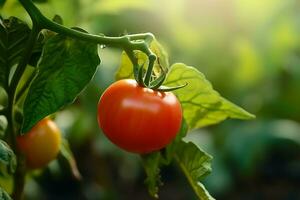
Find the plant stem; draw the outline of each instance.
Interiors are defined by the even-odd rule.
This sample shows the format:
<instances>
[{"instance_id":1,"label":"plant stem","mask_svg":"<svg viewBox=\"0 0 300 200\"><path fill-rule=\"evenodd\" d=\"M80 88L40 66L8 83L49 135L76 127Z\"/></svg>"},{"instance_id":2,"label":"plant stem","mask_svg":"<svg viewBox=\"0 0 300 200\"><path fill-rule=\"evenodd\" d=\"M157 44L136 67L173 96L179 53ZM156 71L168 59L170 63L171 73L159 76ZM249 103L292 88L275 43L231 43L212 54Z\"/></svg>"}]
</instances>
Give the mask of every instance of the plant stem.
<instances>
[{"instance_id":1,"label":"plant stem","mask_svg":"<svg viewBox=\"0 0 300 200\"><path fill-rule=\"evenodd\" d=\"M154 63L156 59L156 57L150 56L149 57L149 63L146 74L144 84L147 86L149 86L150 82L150 79L153 71Z\"/></svg>"},{"instance_id":2,"label":"plant stem","mask_svg":"<svg viewBox=\"0 0 300 200\"><path fill-rule=\"evenodd\" d=\"M156 55L152 52L150 48L149 49L150 44L154 38L153 34L149 33L145 33L129 35L126 35L118 37L109 37L101 35L95 35L68 28L64 26L54 22L45 17L40 11L32 2L31 0L19 0L20 2L29 14L32 20L36 22L42 29L46 29L71 37L91 42L95 42L95 43L112 47L116 47L124 49L129 57L134 66L134 70L136 70L135 65L137 62L135 56L132 56L134 50L139 50L143 52L147 55L149 59L149 63L147 71L145 78L144 85L149 86L151 76L153 69L154 63L156 59Z\"/></svg>"},{"instance_id":3,"label":"plant stem","mask_svg":"<svg viewBox=\"0 0 300 200\"><path fill-rule=\"evenodd\" d=\"M14 175L14 187L12 195L12 198L15 200L22 200L23 198L23 192L25 184L26 169L25 160L24 156L20 154L18 155L17 156L17 166L16 171Z\"/></svg>"},{"instance_id":4,"label":"plant stem","mask_svg":"<svg viewBox=\"0 0 300 200\"><path fill-rule=\"evenodd\" d=\"M22 199L22 197L25 179L25 172L26 174L23 155L20 152L16 144L16 138L18 135L19 130L16 130L16 128L14 120L14 109L16 92L18 84L25 70L33 49L39 33L41 29L37 25L33 20L33 26L28 40L26 46L23 57L19 63L13 77L9 87L8 96L8 110L7 115L8 125L8 129L7 133L10 135L9 142L12 148L15 152L17 159L17 166L16 171L14 175L14 183L12 196L14 200L18 200Z\"/></svg>"},{"instance_id":5,"label":"plant stem","mask_svg":"<svg viewBox=\"0 0 300 200\"><path fill-rule=\"evenodd\" d=\"M99 44L106 45L113 47L119 47L125 49L138 50L142 51L149 56L154 54L149 50L148 45L154 38L153 34L149 33L144 33L138 34L128 35L117 37L111 37L96 35L91 34L72 29L68 28L64 26L54 22L45 17L39 10L32 2L31 0L19 0L20 2L32 18L38 23L40 27L46 29L62 34L72 37L87 41L95 42ZM143 40L138 42L134 42L133 40Z\"/></svg>"}]
</instances>

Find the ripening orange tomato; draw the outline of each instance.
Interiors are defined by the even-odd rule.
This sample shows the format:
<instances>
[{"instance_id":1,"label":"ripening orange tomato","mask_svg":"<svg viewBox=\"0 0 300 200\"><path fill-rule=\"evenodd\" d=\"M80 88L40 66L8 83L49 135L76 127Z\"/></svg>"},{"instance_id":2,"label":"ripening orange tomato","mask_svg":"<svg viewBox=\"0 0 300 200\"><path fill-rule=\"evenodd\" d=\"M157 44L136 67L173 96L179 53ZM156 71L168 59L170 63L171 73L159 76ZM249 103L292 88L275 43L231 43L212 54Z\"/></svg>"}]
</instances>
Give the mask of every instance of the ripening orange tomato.
<instances>
[{"instance_id":1,"label":"ripening orange tomato","mask_svg":"<svg viewBox=\"0 0 300 200\"><path fill-rule=\"evenodd\" d=\"M59 152L60 148L61 138L61 134L60 130L55 123L55 122L48 118L45 118L39 122L27 133L21 136L17 137L17 142L19 150L25 155L26 159L26 163L29 168L34 169L43 167L47 165L51 161L55 159Z\"/></svg>"}]
</instances>

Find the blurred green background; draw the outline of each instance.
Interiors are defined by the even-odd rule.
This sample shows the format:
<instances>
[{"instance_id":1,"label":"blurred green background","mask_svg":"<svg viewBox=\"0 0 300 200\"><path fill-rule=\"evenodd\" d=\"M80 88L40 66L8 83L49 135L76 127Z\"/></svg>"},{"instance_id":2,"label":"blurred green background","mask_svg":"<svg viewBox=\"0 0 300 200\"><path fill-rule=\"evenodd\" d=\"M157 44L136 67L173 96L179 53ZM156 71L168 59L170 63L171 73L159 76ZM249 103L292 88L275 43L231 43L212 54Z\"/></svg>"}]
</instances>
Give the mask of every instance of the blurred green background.
<instances>
[{"instance_id":1,"label":"blurred green background","mask_svg":"<svg viewBox=\"0 0 300 200\"><path fill-rule=\"evenodd\" d=\"M212 174L207 177L204 182L208 190L217 199L300 199L300 38L300 1L296 0L144 0L38 0L38 5L48 17L52 18L56 14L62 16L65 25L81 27L95 34L103 33L110 36L119 36L126 33L152 32L168 51L171 63L182 62L198 68L223 96L246 109L258 117L252 121L228 120L220 124L203 129L192 131L188 138L196 141L209 153L214 156ZM143 184L144 174L140 162L139 157L119 150L108 141L99 130L96 119L96 106L101 93L114 79L114 74L120 62L120 50L107 48L99 50L102 62L94 79L75 103L57 114L56 120L68 140L75 155L82 180L78 181L54 162L38 176L34 173L32 178L28 178L26 193L28 199L85 199L92 200L105 199L143 200L150 199ZM171 166L162 170L162 178L165 183L160 192L161 199L183 200L196 199L186 180L176 166ZM29 22L29 18L15 0L7 0L0 13L5 17L15 15Z\"/></svg>"}]
</instances>

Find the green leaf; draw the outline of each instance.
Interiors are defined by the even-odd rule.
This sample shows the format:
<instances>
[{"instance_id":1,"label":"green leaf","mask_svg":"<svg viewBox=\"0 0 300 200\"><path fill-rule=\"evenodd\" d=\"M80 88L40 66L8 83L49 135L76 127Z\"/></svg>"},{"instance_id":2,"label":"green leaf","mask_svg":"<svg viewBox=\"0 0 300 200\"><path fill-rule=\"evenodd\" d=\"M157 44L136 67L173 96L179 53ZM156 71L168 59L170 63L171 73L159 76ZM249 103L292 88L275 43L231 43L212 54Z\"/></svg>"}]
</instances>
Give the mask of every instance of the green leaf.
<instances>
[{"instance_id":1,"label":"green leaf","mask_svg":"<svg viewBox=\"0 0 300 200\"><path fill-rule=\"evenodd\" d=\"M210 82L206 80L205 76L194 67L187 66L181 63L176 64L172 65L168 74L164 85L170 86L182 85L186 83L189 84L184 88L173 91L177 96L181 103L183 110L184 117L190 129L198 128L221 122L227 118L246 119L253 119L254 115L251 114L220 96L218 92L214 90Z\"/></svg>"},{"instance_id":2,"label":"green leaf","mask_svg":"<svg viewBox=\"0 0 300 200\"><path fill-rule=\"evenodd\" d=\"M8 145L2 140L0 140L0 174L1 176L5 176L10 175L14 173L16 168L16 158L14 153Z\"/></svg>"},{"instance_id":3,"label":"green leaf","mask_svg":"<svg viewBox=\"0 0 300 200\"><path fill-rule=\"evenodd\" d=\"M76 161L72 152L70 148L69 144L67 140L63 140L62 143L60 150L59 157L58 155L58 160L64 163L65 165L67 162L68 167L70 170L73 177L79 180L81 179L81 175L77 167Z\"/></svg>"},{"instance_id":4,"label":"green leaf","mask_svg":"<svg viewBox=\"0 0 300 200\"><path fill-rule=\"evenodd\" d=\"M43 48L45 44L50 38L56 34L56 33L53 32L49 30L42 30L39 34L38 38L32 51L30 59L28 64L34 67L37 66L39 60L41 56Z\"/></svg>"},{"instance_id":5,"label":"green leaf","mask_svg":"<svg viewBox=\"0 0 300 200\"><path fill-rule=\"evenodd\" d=\"M202 200L213 200L214 198L210 196L210 195L206 190L202 183L200 181L205 177L211 172L211 163L212 157L197 146L194 143L190 142L187 143L183 141L179 141L181 142L177 143L175 155L175 159L188 180L198 198Z\"/></svg>"},{"instance_id":6,"label":"green leaf","mask_svg":"<svg viewBox=\"0 0 300 200\"><path fill-rule=\"evenodd\" d=\"M61 16L59 15L55 15L52 20L53 21L61 25L63 25L63 20Z\"/></svg>"},{"instance_id":7,"label":"green leaf","mask_svg":"<svg viewBox=\"0 0 300 200\"><path fill-rule=\"evenodd\" d=\"M54 113L64 106L73 102L81 91L83 90L93 77L100 62L97 51L97 45L93 43L79 40L61 35L55 35L47 41L44 47L41 59L38 66L38 74L31 85L24 103L24 118L22 132L24 133L30 130L37 122L50 114Z\"/></svg>"},{"instance_id":8,"label":"green leaf","mask_svg":"<svg viewBox=\"0 0 300 200\"><path fill-rule=\"evenodd\" d=\"M4 116L0 116L0 137L2 138L4 136L7 126L7 121L5 117Z\"/></svg>"},{"instance_id":9,"label":"green leaf","mask_svg":"<svg viewBox=\"0 0 300 200\"><path fill-rule=\"evenodd\" d=\"M12 199L5 190L1 187L0 188L0 200L12 200Z\"/></svg>"},{"instance_id":10,"label":"green leaf","mask_svg":"<svg viewBox=\"0 0 300 200\"><path fill-rule=\"evenodd\" d=\"M143 164L147 177L145 181L146 186L147 184L149 194L153 197L157 199L159 198L158 194L159 188L162 184L161 180L160 171L160 162L161 156L160 152L155 152L145 155L142 156L142 160Z\"/></svg>"},{"instance_id":11,"label":"green leaf","mask_svg":"<svg viewBox=\"0 0 300 200\"><path fill-rule=\"evenodd\" d=\"M151 42L150 48L155 55L157 56L157 60L155 61L154 68L154 75L159 76L162 68L166 73L168 70L169 66L168 55L160 43L156 40L155 40ZM121 63L119 68L115 76L116 80L123 79L132 78L134 77L133 72L133 66L129 58L125 52L122 52L121 59ZM146 69L148 65L148 57L143 53L139 51L135 51L135 55L138 60L138 63L141 67L143 64Z\"/></svg>"},{"instance_id":12,"label":"green leaf","mask_svg":"<svg viewBox=\"0 0 300 200\"><path fill-rule=\"evenodd\" d=\"M9 74L11 67L18 62L24 50L25 45L27 40L29 36L30 30L28 26L23 22L17 18L13 17L8 18L10 19L3 19L5 20L0 19L0 86L7 87Z\"/></svg>"}]
</instances>

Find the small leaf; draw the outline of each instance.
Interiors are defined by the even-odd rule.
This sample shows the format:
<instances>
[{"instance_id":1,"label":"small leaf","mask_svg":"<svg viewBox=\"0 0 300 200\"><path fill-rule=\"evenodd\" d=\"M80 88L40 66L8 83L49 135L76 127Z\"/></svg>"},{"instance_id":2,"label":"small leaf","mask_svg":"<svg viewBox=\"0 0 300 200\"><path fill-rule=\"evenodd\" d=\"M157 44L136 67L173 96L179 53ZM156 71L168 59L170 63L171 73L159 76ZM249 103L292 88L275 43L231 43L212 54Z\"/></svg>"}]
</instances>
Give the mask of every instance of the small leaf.
<instances>
[{"instance_id":1,"label":"small leaf","mask_svg":"<svg viewBox=\"0 0 300 200\"><path fill-rule=\"evenodd\" d=\"M2 138L4 136L7 126L7 121L5 117L4 116L0 116L0 137Z\"/></svg>"},{"instance_id":2,"label":"small leaf","mask_svg":"<svg viewBox=\"0 0 300 200\"><path fill-rule=\"evenodd\" d=\"M75 159L71 150L69 146L69 144L67 140L63 140L62 143L59 156L58 155L58 160L64 160L64 163L67 163L72 174L72 176L78 180L82 179L81 178L81 175L77 167L77 165Z\"/></svg>"},{"instance_id":3,"label":"small leaf","mask_svg":"<svg viewBox=\"0 0 300 200\"><path fill-rule=\"evenodd\" d=\"M53 21L61 25L63 25L63 20L61 16L57 15L55 15L52 20Z\"/></svg>"},{"instance_id":4,"label":"small leaf","mask_svg":"<svg viewBox=\"0 0 300 200\"><path fill-rule=\"evenodd\" d=\"M166 52L163 48L161 44L156 40L155 40L151 42L150 48L152 51L157 57L157 58L154 65L154 74L158 77L160 74L162 69L166 72L168 71L169 65L168 56ZM129 58L125 52L122 52L121 59L121 63L119 68L115 76L116 80L130 78L134 78L133 71L133 66ZM147 68L149 61L148 62L148 57L143 53L139 51L135 51L135 55L138 60L138 63L141 67L143 64L145 68Z\"/></svg>"},{"instance_id":5,"label":"small leaf","mask_svg":"<svg viewBox=\"0 0 300 200\"><path fill-rule=\"evenodd\" d=\"M160 173L160 162L161 156L160 152L155 152L145 155L142 156L142 160L143 164L147 177L145 181L146 186L147 184L149 194L153 197L157 199L158 199L159 195L158 197L159 186L161 186L162 185Z\"/></svg>"},{"instance_id":6,"label":"small leaf","mask_svg":"<svg viewBox=\"0 0 300 200\"><path fill-rule=\"evenodd\" d=\"M45 44L50 38L56 34L56 33L53 32L49 30L42 30L39 34L38 38L32 51L32 53L28 64L34 67L38 65L37 64L41 56L43 48Z\"/></svg>"},{"instance_id":7,"label":"small leaf","mask_svg":"<svg viewBox=\"0 0 300 200\"><path fill-rule=\"evenodd\" d=\"M54 113L64 106L73 102L81 91L83 90L93 77L100 62L97 51L97 45L93 43L79 40L61 35L58 34L49 39L45 44L41 59L38 66L38 74L31 85L24 103L24 118L22 132L24 133L30 130L37 122L50 114Z\"/></svg>"},{"instance_id":8,"label":"small leaf","mask_svg":"<svg viewBox=\"0 0 300 200\"><path fill-rule=\"evenodd\" d=\"M176 145L175 159L179 165L189 182L198 198L201 199L206 200L210 200L214 199L206 190L204 186L200 183L201 180L211 172L211 163L212 157L208 154L195 145L194 143L190 142L187 143L183 141L181 141Z\"/></svg>"},{"instance_id":9,"label":"small leaf","mask_svg":"<svg viewBox=\"0 0 300 200\"><path fill-rule=\"evenodd\" d=\"M3 177L4 176L10 175L14 173L16 168L16 158L14 153L8 145L2 140L0 140L0 173Z\"/></svg>"},{"instance_id":10,"label":"small leaf","mask_svg":"<svg viewBox=\"0 0 300 200\"><path fill-rule=\"evenodd\" d=\"M189 127L189 128L193 129L202 127L221 122L227 118L246 119L251 119L255 116L251 114L220 96L218 92L214 90L211 84L205 77L203 74L193 67L187 66L181 63L176 64L172 65L168 74L164 85L169 86L173 86L182 85L187 83L187 86L182 89L172 91L176 94L180 101L184 112L184 117Z\"/></svg>"},{"instance_id":11,"label":"small leaf","mask_svg":"<svg viewBox=\"0 0 300 200\"><path fill-rule=\"evenodd\" d=\"M12 199L5 190L1 187L0 188L0 200L12 200Z\"/></svg>"},{"instance_id":12,"label":"small leaf","mask_svg":"<svg viewBox=\"0 0 300 200\"><path fill-rule=\"evenodd\" d=\"M7 86L8 82L9 73L12 66L18 62L24 50L26 42L29 36L30 30L28 26L23 22L17 18L13 17L8 18L10 19L3 19L5 20L0 19L0 86Z\"/></svg>"}]
</instances>

